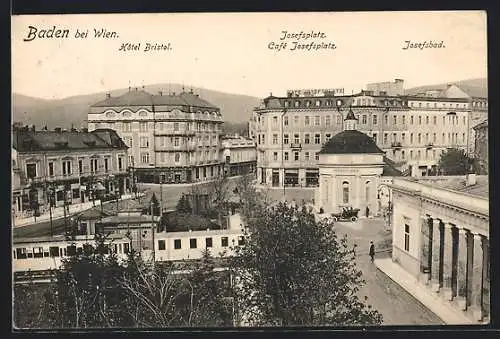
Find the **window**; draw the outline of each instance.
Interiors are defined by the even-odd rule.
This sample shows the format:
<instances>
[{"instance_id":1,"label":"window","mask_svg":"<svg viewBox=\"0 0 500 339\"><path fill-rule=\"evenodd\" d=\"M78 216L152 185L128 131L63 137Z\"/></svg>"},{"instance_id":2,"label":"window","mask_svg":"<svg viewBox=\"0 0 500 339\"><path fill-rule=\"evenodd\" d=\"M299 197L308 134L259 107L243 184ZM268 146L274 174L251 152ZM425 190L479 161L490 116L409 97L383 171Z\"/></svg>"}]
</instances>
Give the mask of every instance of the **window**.
<instances>
[{"instance_id":1,"label":"window","mask_svg":"<svg viewBox=\"0 0 500 339\"><path fill-rule=\"evenodd\" d=\"M410 116L410 124L413 125L414 121L414 116L412 116L414 115Z\"/></svg>"},{"instance_id":2,"label":"window","mask_svg":"<svg viewBox=\"0 0 500 339\"><path fill-rule=\"evenodd\" d=\"M36 178L37 176L37 168L36 164L26 164L26 174L28 178Z\"/></svg>"},{"instance_id":3,"label":"window","mask_svg":"<svg viewBox=\"0 0 500 339\"><path fill-rule=\"evenodd\" d=\"M419 145L421 142L421 133L418 133L418 137L417 142Z\"/></svg>"},{"instance_id":4,"label":"window","mask_svg":"<svg viewBox=\"0 0 500 339\"><path fill-rule=\"evenodd\" d=\"M433 160L434 159L436 158L436 150L433 150L432 153Z\"/></svg>"},{"instance_id":5,"label":"window","mask_svg":"<svg viewBox=\"0 0 500 339\"><path fill-rule=\"evenodd\" d=\"M224 247L228 247L228 237L221 237L221 246Z\"/></svg>"},{"instance_id":6,"label":"window","mask_svg":"<svg viewBox=\"0 0 500 339\"><path fill-rule=\"evenodd\" d=\"M273 134L273 139L272 143L275 144L279 143L278 142L278 134Z\"/></svg>"},{"instance_id":7,"label":"window","mask_svg":"<svg viewBox=\"0 0 500 339\"><path fill-rule=\"evenodd\" d=\"M410 159L413 159L413 150L410 150Z\"/></svg>"},{"instance_id":8,"label":"window","mask_svg":"<svg viewBox=\"0 0 500 339\"><path fill-rule=\"evenodd\" d=\"M283 141L284 144L288 144L289 142L289 136L288 134L284 134Z\"/></svg>"},{"instance_id":9,"label":"window","mask_svg":"<svg viewBox=\"0 0 500 339\"><path fill-rule=\"evenodd\" d=\"M175 239L174 242L174 249L181 249L182 247L181 239Z\"/></svg>"},{"instance_id":10,"label":"window","mask_svg":"<svg viewBox=\"0 0 500 339\"><path fill-rule=\"evenodd\" d=\"M288 126L289 125L289 121L288 116L285 116L283 122L285 126Z\"/></svg>"},{"instance_id":11,"label":"window","mask_svg":"<svg viewBox=\"0 0 500 339\"><path fill-rule=\"evenodd\" d=\"M273 122L273 126L277 126L278 122L278 120L277 116L275 116L271 119L274 119L272 120Z\"/></svg>"},{"instance_id":12,"label":"window","mask_svg":"<svg viewBox=\"0 0 500 339\"><path fill-rule=\"evenodd\" d=\"M447 124L446 123L446 119L444 115L442 121L443 125Z\"/></svg>"},{"instance_id":13,"label":"window","mask_svg":"<svg viewBox=\"0 0 500 339\"><path fill-rule=\"evenodd\" d=\"M421 159L421 152L419 149L417 152L417 159Z\"/></svg>"},{"instance_id":14,"label":"window","mask_svg":"<svg viewBox=\"0 0 500 339\"><path fill-rule=\"evenodd\" d=\"M288 152L284 152L284 160L287 161L289 160Z\"/></svg>"},{"instance_id":15,"label":"window","mask_svg":"<svg viewBox=\"0 0 500 339\"><path fill-rule=\"evenodd\" d=\"M367 124L367 115L365 114L363 115L362 116L362 124Z\"/></svg>"},{"instance_id":16,"label":"window","mask_svg":"<svg viewBox=\"0 0 500 339\"><path fill-rule=\"evenodd\" d=\"M304 159L308 161L310 158L309 152L305 152L304 155Z\"/></svg>"},{"instance_id":17,"label":"window","mask_svg":"<svg viewBox=\"0 0 500 339\"><path fill-rule=\"evenodd\" d=\"M402 123L403 125L406 124L406 117L404 114L402 117Z\"/></svg>"},{"instance_id":18,"label":"window","mask_svg":"<svg viewBox=\"0 0 500 339\"><path fill-rule=\"evenodd\" d=\"M386 144L388 141L388 133L384 133L383 139L383 143Z\"/></svg>"},{"instance_id":19,"label":"window","mask_svg":"<svg viewBox=\"0 0 500 339\"><path fill-rule=\"evenodd\" d=\"M141 162L145 164L148 164L149 162L149 153L145 152L141 153Z\"/></svg>"},{"instance_id":20,"label":"window","mask_svg":"<svg viewBox=\"0 0 500 339\"><path fill-rule=\"evenodd\" d=\"M294 153L294 160L297 161L299 160L299 153L300 152L296 151Z\"/></svg>"},{"instance_id":21,"label":"window","mask_svg":"<svg viewBox=\"0 0 500 339\"><path fill-rule=\"evenodd\" d=\"M393 133L392 139L395 143L397 141L397 137L396 133Z\"/></svg>"},{"instance_id":22,"label":"window","mask_svg":"<svg viewBox=\"0 0 500 339\"><path fill-rule=\"evenodd\" d=\"M78 165L79 173L82 174L83 172L83 160L79 159L81 160L78 160Z\"/></svg>"},{"instance_id":23,"label":"window","mask_svg":"<svg viewBox=\"0 0 500 339\"><path fill-rule=\"evenodd\" d=\"M404 243L404 247L405 251L409 251L410 246L410 228L408 224L405 224Z\"/></svg>"},{"instance_id":24,"label":"window","mask_svg":"<svg viewBox=\"0 0 500 339\"><path fill-rule=\"evenodd\" d=\"M429 122L429 116L426 116L426 123L428 126Z\"/></svg>"},{"instance_id":25,"label":"window","mask_svg":"<svg viewBox=\"0 0 500 339\"><path fill-rule=\"evenodd\" d=\"M428 143L429 141L429 133L426 133L425 136L425 142Z\"/></svg>"},{"instance_id":26,"label":"window","mask_svg":"<svg viewBox=\"0 0 500 339\"><path fill-rule=\"evenodd\" d=\"M378 122L377 121L378 116L377 115L373 115L373 125L377 125Z\"/></svg>"},{"instance_id":27,"label":"window","mask_svg":"<svg viewBox=\"0 0 500 339\"><path fill-rule=\"evenodd\" d=\"M294 134L294 142L295 144L299 144L300 142L300 138L299 134Z\"/></svg>"},{"instance_id":28,"label":"window","mask_svg":"<svg viewBox=\"0 0 500 339\"><path fill-rule=\"evenodd\" d=\"M212 238L210 237L205 239L206 241L205 240L206 244L206 248L210 248L213 247L212 240Z\"/></svg>"},{"instance_id":29,"label":"window","mask_svg":"<svg viewBox=\"0 0 500 339\"><path fill-rule=\"evenodd\" d=\"M393 117L393 124L396 125L397 123L397 117L395 114Z\"/></svg>"},{"instance_id":30,"label":"window","mask_svg":"<svg viewBox=\"0 0 500 339\"><path fill-rule=\"evenodd\" d=\"M140 128L140 132L147 132L148 130L147 122L140 122L139 126Z\"/></svg>"},{"instance_id":31,"label":"window","mask_svg":"<svg viewBox=\"0 0 500 339\"><path fill-rule=\"evenodd\" d=\"M386 115L384 115L384 121L385 125L388 125L388 116Z\"/></svg>"},{"instance_id":32,"label":"window","mask_svg":"<svg viewBox=\"0 0 500 339\"><path fill-rule=\"evenodd\" d=\"M342 184L343 194L343 202L344 204L348 204L349 202L349 183L346 181L345 180Z\"/></svg>"},{"instance_id":33,"label":"window","mask_svg":"<svg viewBox=\"0 0 500 339\"><path fill-rule=\"evenodd\" d=\"M121 170L119 171L123 170L123 157L118 157L118 170Z\"/></svg>"},{"instance_id":34,"label":"window","mask_svg":"<svg viewBox=\"0 0 500 339\"><path fill-rule=\"evenodd\" d=\"M437 119L437 117L435 116L433 116L433 124L436 125Z\"/></svg>"},{"instance_id":35,"label":"window","mask_svg":"<svg viewBox=\"0 0 500 339\"><path fill-rule=\"evenodd\" d=\"M465 144L465 133L462 133L462 140Z\"/></svg>"},{"instance_id":36,"label":"window","mask_svg":"<svg viewBox=\"0 0 500 339\"><path fill-rule=\"evenodd\" d=\"M33 257L36 258L42 258L43 256L43 247L36 247L34 248L33 249Z\"/></svg>"},{"instance_id":37,"label":"window","mask_svg":"<svg viewBox=\"0 0 500 339\"><path fill-rule=\"evenodd\" d=\"M336 118L336 124L339 125L342 123L342 117L341 115L337 115Z\"/></svg>"},{"instance_id":38,"label":"window","mask_svg":"<svg viewBox=\"0 0 500 339\"><path fill-rule=\"evenodd\" d=\"M49 176L54 176L54 164L53 162L49 162L48 164L48 168Z\"/></svg>"},{"instance_id":39,"label":"window","mask_svg":"<svg viewBox=\"0 0 500 339\"><path fill-rule=\"evenodd\" d=\"M175 153L175 157L174 160L176 163L180 162L180 153Z\"/></svg>"},{"instance_id":40,"label":"window","mask_svg":"<svg viewBox=\"0 0 500 339\"><path fill-rule=\"evenodd\" d=\"M131 123L129 122L123 122L123 131L126 132L130 132L131 130Z\"/></svg>"},{"instance_id":41,"label":"window","mask_svg":"<svg viewBox=\"0 0 500 339\"><path fill-rule=\"evenodd\" d=\"M107 173L109 170L109 160L108 158L104 158L104 168Z\"/></svg>"},{"instance_id":42,"label":"window","mask_svg":"<svg viewBox=\"0 0 500 339\"><path fill-rule=\"evenodd\" d=\"M320 116L315 116L314 119L314 124L315 126L319 126L320 124Z\"/></svg>"},{"instance_id":43,"label":"window","mask_svg":"<svg viewBox=\"0 0 500 339\"><path fill-rule=\"evenodd\" d=\"M466 116L463 116L463 123L465 126L466 122Z\"/></svg>"},{"instance_id":44,"label":"window","mask_svg":"<svg viewBox=\"0 0 500 339\"><path fill-rule=\"evenodd\" d=\"M330 126L331 124L331 117L330 115L326 115L325 118L325 124L326 126Z\"/></svg>"},{"instance_id":45,"label":"window","mask_svg":"<svg viewBox=\"0 0 500 339\"><path fill-rule=\"evenodd\" d=\"M420 115L418 118L418 124L421 125L422 123L422 118Z\"/></svg>"},{"instance_id":46,"label":"window","mask_svg":"<svg viewBox=\"0 0 500 339\"><path fill-rule=\"evenodd\" d=\"M371 183L370 181L366 181L365 192L365 201L368 202L370 201L371 193Z\"/></svg>"},{"instance_id":47,"label":"window","mask_svg":"<svg viewBox=\"0 0 500 339\"><path fill-rule=\"evenodd\" d=\"M238 239L238 245L241 246L245 244L245 240L243 236L239 236Z\"/></svg>"},{"instance_id":48,"label":"window","mask_svg":"<svg viewBox=\"0 0 500 339\"><path fill-rule=\"evenodd\" d=\"M97 171L98 167L98 159L92 159L90 160L90 164L91 172L93 173Z\"/></svg>"},{"instance_id":49,"label":"window","mask_svg":"<svg viewBox=\"0 0 500 339\"><path fill-rule=\"evenodd\" d=\"M318 107L321 105L321 101L320 100L316 100L315 102L315 106Z\"/></svg>"},{"instance_id":50,"label":"window","mask_svg":"<svg viewBox=\"0 0 500 339\"><path fill-rule=\"evenodd\" d=\"M315 160L318 161L319 159L319 154L317 151L315 154Z\"/></svg>"},{"instance_id":51,"label":"window","mask_svg":"<svg viewBox=\"0 0 500 339\"><path fill-rule=\"evenodd\" d=\"M310 116L305 116L304 124L307 125L309 125L310 124L309 117Z\"/></svg>"},{"instance_id":52,"label":"window","mask_svg":"<svg viewBox=\"0 0 500 339\"><path fill-rule=\"evenodd\" d=\"M300 116L296 115L294 117L294 125L299 125L299 117Z\"/></svg>"},{"instance_id":53,"label":"window","mask_svg":"<svg viewBox=\"0 0 500 339\"><path fill-rule=\"evenodd\" d=\"M174 122L173 125L174 131L179 131L179 123L178 122Z\"/></svg>"},{"instance_id":54,"label":"window","mask_svg":"<svg viewBox=\"0 0 500 339\"><path fill-rule=\"evenodd\" d=\"M166 249L166 245L165 240L158 240L158 250L164 250Z\"/></svg>"},{"instance_id":55,"label":"window","mask_svg":"<svg viewBox=\"0 0 500 339\"><path fill-rule=\"evenodd\" d=\"M309 134L305 134L304 137L304 142L305 144L309 144L310 142L310 136Z\"/></svg>"},{"instance_id":56,"label":"window","mask_svg":"<svg viewBox=\"0 0 500 339\"><path fill-rule=\"evenodd\" d=\"M406 151L402 150L401 155L402 159L405 159L405 152Z\"/></svg>"},{"instance_id":57,"label":"window","mask_svg":"<svg viewBox=\"0 0 500 339\"><path fill-rule=\"evenodd\" d=\"M17 248L16 251L16 258L19 259L26 259L27 257L27 253L26 248Z\"/></svg>"},{"instance_id":58,"label":"window","mask_svg":"<svg viewBox=\"0 0 500 339\"><path fill-rule=\"evenodd\" d=\"M148 148L149 146L149 142L148 137L140 137L140 147L143 148Z\"/></svg>"},{"instance_id":59,"label":"window","mask_svg":"<svg viewBox=\"0 0 500 339\"><path fill-rule=\"evenodd\" d=\"M67 160L63 161L62 160L62 165L63 175L71 175L72 171L71 170L71 161Z\"/></svg>"},{"instance_id":60,"label":"window","mask_svg":"<svg viewBox=\"0 0 500 339\"><path fill-rule=\"evenodd\" d=\"M377 143L378 142L377 137L377 133L373 133L373 137L372 135L373 140Z\"/></svg>"},{"instance_id":61,"label":"window","mask_svg":"<svg viewBox=\"0 0 500 339\"><path fill-rule=\"evenodd\" d=\"M285 101L284 103L284 107L289 107L289 101Z\"/></svg>"},{"instance_id":62,"label":"window","mask_svg":"<svg viewBox=\"0 0 500 339\"><path fill-rule=\"evenodd\" d=\"M405 141L405 133L402 133L401 136L401 141L404 145Z\"/></svg>"},{"instance_id":63,"label":"window","mask_svg":"<svg viewBox=\"0 0 500 339\"><path fill-rule=\"evenodd\" d=\"M197 248L197 240L196 238L192 238L191 240L190 238L190 248L192 249Z\"/></svg>"},{"instance_id":64,"label":"window","mask_svg":"<svg viewBox=\"0 0 500 339\"><path fill-rule=\"evenodd\" d=\"M273 160L276 161L278 160L278 153L277 152L273 152Z\"/></svg>"},{"instance_id":65,"label":"window","mask_svg":"<svg viewBox=\"0 0 500 339\"><path fill-rule=\"evenodd\" d=\"M180 139L179 137L175 137L174 140L174 146L178 147L180 144Z\"/></svg>"},{"instance_id":66,"label":"window","mask_svg":"<svg viewBox=\"0 0 500 339\"><path fill-rule=\"evenodd\" d=\"M331 138L331 134L327 133L326 135L325 133L325 141L327 141Z\"/></svg>"},{"instance_id":67,"label":"window","mask_svg":"<svg viewBox=\"0 0 500 339\"><path fill-rule=\"evenodd\" d=\"M320 134L315 134L315 144L320 144L321 140Z\"/></svg>"},{"instance_id":68,"label":"window","mask_svg":"<svg viewBox=\"0 0 500 339\"><path fill-rule=\"evenodd\" d=\"M57 246L50 246L49 249L49 253L50 257L58 257L60 256L59 247Z\"/></svg>"}]
</instances>

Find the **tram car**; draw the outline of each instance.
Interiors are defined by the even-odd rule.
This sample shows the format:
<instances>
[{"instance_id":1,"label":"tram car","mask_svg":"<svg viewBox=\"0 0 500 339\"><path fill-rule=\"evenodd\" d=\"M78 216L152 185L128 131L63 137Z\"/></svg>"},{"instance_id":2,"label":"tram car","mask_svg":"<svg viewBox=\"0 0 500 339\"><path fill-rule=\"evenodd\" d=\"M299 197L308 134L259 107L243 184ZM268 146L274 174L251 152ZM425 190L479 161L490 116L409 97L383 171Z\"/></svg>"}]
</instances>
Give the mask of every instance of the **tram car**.
<instances>
[{"instance_id":1,"label":"tram car","mask_svg":"<svg viewBox=\"0 0 500 339\"><path fill-rule=\"evenodd\" d=\"M87 236L77 236L73 239L69 240L63 235L49 237L25 238L14 238L12 249L12 267L15 277L25 274L27 272L42 272L55 270L61 267L63 259L75 254L81 253L85 250L96 247L96 240ZM130 248L130 239L120 234L111 234L106 237L105 242L109 245L108 248L110 252L116 253L119 259L126 259L126 254Z\"/></svg>"}]
</instances>

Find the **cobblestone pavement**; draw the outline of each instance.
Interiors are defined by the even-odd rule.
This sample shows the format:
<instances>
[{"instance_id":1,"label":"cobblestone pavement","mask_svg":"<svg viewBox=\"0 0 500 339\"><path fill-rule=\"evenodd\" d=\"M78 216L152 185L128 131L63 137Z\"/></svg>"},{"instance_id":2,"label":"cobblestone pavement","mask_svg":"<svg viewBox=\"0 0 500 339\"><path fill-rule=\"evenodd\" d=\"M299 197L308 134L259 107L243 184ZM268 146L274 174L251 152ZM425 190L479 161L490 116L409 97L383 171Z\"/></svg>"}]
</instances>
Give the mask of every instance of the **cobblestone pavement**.
<instances>
[{"instance_id":1,"label":"cobblestone pavement","mask_svg":"<svg viewBox=\"0 0 500 339\"><path fill-rule=\"evenodd\" d=\"M437 325L444 324L442 320L420 303L412 296L378 269L370 260L368 253L369 249L370 241L374 242L376 250L376 257L390 257L390 252L383 250L391 247L392 236L391 232L386 230L386 226L383 220L378 218L371 219L360 219L356 223L337 223L336 226L338 234L347 234L350 244L357 244L357 265L362 272L366 283L362 288L360 292L360 296L367 296L369 304L383 315L383 325Z\"/></svg>"}]
</instances>

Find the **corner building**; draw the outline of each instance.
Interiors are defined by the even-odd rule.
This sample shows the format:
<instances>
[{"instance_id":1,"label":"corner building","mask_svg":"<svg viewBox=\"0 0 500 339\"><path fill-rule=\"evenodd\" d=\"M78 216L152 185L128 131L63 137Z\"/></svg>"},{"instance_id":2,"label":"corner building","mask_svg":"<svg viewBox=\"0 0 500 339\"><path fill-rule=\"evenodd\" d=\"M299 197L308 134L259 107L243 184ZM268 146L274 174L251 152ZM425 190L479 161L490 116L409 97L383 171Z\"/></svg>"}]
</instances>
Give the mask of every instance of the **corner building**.
<instances>
[{"instance_id":1,"label":"corner building","mask_svg":"<svg viewBox=\"0 0 500 339\"><path fill-rule=\"evenodd\" d=\"M128 157L134 179L141 182L152 183L187 183L208 180L217 176L223 171L223 165L220 154L220 144L221 126L223 122L220 109L202 99L191 91L165 95L160 91L156 96L143 90L130 89L127 93L117 97L112 97L108 94L106 99L91 106L88 115L88 129L109 128L115 130L129 147Z\"/></svg>"},{"instance_id":2,"label":"corner building","mask_svg":"<svg viewBox=\"0 0 500 339\"><path fill-rule=\"evenodd\" d=\"M371 137L385 154L404 174L418 177L438 174L437 164L442 153L449 148L460 148L472 154L474 142L470 140L473 133L471 122L487 118L487 99L470 96L455 85L451 85L444 89L427 89L406 94L403 88L403 80L397 78L395 82L379 83L366 85L368 89L352 95L344 95L342 90L314 90L288 91L286 98L271 95L263 100L260 106L255 108L249 125L251 137L257 142L257 175L259 184L278 187L282 186L313 187L318 185L319 169L318 171L319 152L324 144L333 136L344 130L344 119L351 108L358 121L358 130Z\"/></svg>"}]
</instances>

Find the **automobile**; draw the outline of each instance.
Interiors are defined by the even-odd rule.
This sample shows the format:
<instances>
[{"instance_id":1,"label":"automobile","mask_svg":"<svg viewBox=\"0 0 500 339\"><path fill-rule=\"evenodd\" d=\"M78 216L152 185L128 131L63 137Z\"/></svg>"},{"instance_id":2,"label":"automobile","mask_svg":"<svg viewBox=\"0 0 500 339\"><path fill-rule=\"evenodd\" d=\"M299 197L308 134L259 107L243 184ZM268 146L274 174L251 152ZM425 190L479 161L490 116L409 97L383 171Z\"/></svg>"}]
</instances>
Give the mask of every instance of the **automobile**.
<instances>
[{"instance_id":1,"label":"automobile","mask_svg":"<svg viewBox=\"0 0 500 339\"><path fill-rule=\"evenodd\" d=\"M331 215L334 221L350 221L355 222L358 218L358 214L360 210L360 209L357 208L355 209L351 207L347 207L349 208L343 208L342 212L340 213L332 213Z\"/></svg>"}]
</instances>

